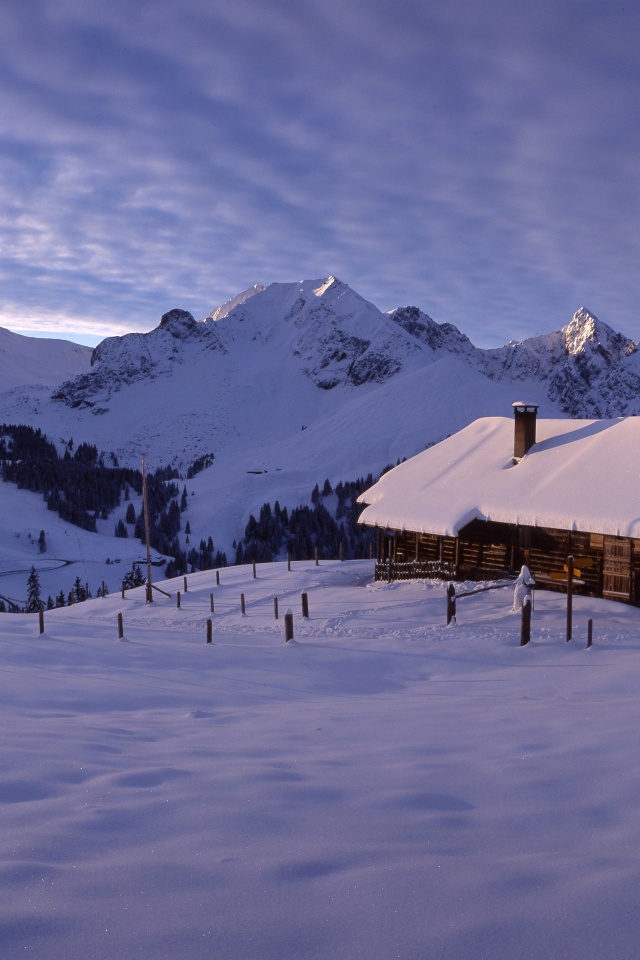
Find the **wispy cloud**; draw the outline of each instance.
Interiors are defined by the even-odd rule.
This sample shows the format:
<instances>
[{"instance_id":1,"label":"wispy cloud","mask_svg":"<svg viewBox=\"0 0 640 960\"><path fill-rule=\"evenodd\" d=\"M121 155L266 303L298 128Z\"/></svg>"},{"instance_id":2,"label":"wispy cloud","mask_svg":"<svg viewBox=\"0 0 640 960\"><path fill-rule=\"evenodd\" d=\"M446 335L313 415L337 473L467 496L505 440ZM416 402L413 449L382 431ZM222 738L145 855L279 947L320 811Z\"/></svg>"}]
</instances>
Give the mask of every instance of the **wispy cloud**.
<instances>
[{"instance_id":1,"label":"wispy cloud","mask_svg":"<svg viewBox=\"0 0 640 960\"><path fill-rule=\"evenodd\" d=\"M640 14L633 6L562 0L531 5L503 0L488 7L466 0L445 4L403 1L393 6L381 0L272 1L131 0L6 0L0 11L0 324L29 330L39 322L104 334L152 327L169 307L180 305L200 316L252 283L336 274L384 309L413 302L439 320L454 321L477 342L491 344L560 326L582 303L630 335L639 337L637 261L640 253L637 125L633 123L640 79L634 42Z\"/></svg>"}]
</instances>

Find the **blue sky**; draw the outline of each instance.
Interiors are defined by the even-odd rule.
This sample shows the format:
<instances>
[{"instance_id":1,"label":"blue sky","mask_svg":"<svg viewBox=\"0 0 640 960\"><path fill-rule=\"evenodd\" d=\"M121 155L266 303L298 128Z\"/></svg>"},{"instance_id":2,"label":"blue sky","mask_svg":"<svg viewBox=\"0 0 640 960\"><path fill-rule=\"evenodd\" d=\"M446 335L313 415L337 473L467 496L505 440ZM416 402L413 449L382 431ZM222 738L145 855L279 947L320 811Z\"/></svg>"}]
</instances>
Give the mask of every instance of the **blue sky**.
<instances>
[{"instance_id":1,"label":"blue sky","mask_svg":"<svg viewBox=\"0 0 640 960\"><path fill-rule=\"evenodd\" d=\"M640 340L640 125L638 121L640 6L631 3L572 0L495 0L489 6L473 0L315 0L4 0L0 7L0 324L14 330L96 341L108 335L153 328L166 310L178 305L200 318L249 285L335 275L382 309L413 303L439 322L453 322L482 347L558 329L583 305L619 331Z\"/></svg>"}]
</instances>

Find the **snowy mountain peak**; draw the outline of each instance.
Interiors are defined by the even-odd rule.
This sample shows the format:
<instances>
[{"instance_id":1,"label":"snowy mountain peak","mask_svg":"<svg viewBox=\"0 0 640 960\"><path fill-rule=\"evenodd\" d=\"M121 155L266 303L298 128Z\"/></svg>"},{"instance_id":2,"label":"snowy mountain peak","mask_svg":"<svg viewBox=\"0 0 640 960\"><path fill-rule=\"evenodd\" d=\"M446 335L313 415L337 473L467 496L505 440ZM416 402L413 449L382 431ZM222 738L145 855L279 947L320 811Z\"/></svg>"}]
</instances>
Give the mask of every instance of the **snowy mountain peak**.
<instances>
[{"instance_id":1,"label":"snowy mountain peak","mask_svg":"<svg viewBox=\"0 0 640 960\"><path fill-rule=\"evenodd\" d=\"M570 323L563 329L566 351L570 355L577 356L583 354L591 357L597 355L607 362L619 360L635 351L636 343L617 333L610 327L602 322L585 308L581 307L574 315Z\"/></svg>"}]
</instances>

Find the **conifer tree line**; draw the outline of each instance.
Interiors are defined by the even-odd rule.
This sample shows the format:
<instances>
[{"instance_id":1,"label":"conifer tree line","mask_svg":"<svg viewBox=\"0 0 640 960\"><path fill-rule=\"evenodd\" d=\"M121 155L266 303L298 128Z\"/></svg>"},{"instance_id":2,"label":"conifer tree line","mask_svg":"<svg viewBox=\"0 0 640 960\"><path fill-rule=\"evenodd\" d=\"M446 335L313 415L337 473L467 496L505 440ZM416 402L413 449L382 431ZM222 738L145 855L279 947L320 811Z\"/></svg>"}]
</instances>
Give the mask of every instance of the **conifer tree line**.
<instances>
[{"instance_id":1,"label":"conifer tree line","mask_svg":"<svg viewBox=\"0 0 640 960\"><path fill-rule=\"evenodd\" d=\"M39 612L41 605L47 610L68 606L90 599L93 595L87 584L83 584L79 576L76 577L69 591L61 589L55 598L50 595L45 600L42 596L39 575L36 568L32 565L27 581L27 597L24 607L12 602L8 604L0 598L0 613L6 612L21 613L35 613ZM109 592L105 585L104 592L101 584L96 593L96 597L105 595Z\"/></svg>"},{"instance_id":2,"label":"conifer tree line","mask_svg":"<svg viewBox=\"0 0 640 960\"><path fill-rule=\"evenodd\" d=\"M63 456L39 428L2 424L0 428L0 457L2 480L15 483L21 488L41 493L51 510L55 510L62 519L94 532L97 519L106 519L124 498L128 502L132 491L142 494L141 471L119 467L116 456L99 454L96 445L82 443L75 449L72 439L66 442ZM374 533L356 524L362 508L356 502L358 495L375 482L371 472L367 477L338 483L334 490L327 478L321 488L317 483L310 494L311 506L281 507L279 502L263 504L257 518L251 514L242 541L234 544L236 564L258 561L270 561L287 552L295 559L310 559L317 547L321 559L337 558L341 548L344 559L368 558ZM178 471L172 467L164 467L147 474L147 495L150 547L170 558L163 575L168 579L194 571L226 566L228 561L225 553L215 549L211 535L190 546L190 525L186 525L184 550L178 536L188 501L186 485L180 493ZM115 536L125 538L132 534L144 544L146 540L143 514L129 501L124 520L118 519L114 531ZM61 606L87 598L85 588L77 582L70 591L47 600L46 607ZM205 454L195 460L187 470L188 479L212 464L214 454ZM142 575L135 562L125 580L126 586L136 586ZM43 530L39 542L41 553L47 548ZM25 611L35 603L34 594L29 593ZM28 591L36 589L33 581Z\"/></svg>"},{"instance_id":3,"label":"conifer tree line","mask_svg":"<svg viewBox=\"0 0 640 960\"><path fill-rule=\"evenodd\" d=\"M269 502L262 505L258 518L251 514L244 532L244 539L236 546L236 564L272 561L285 552L289 553L293 560L306 560L312 558L317 547L320 560L338 558L341 542L344 559L368 558L375 534L370 529L358 526L357 521L363 507L356 503L357 497L375 481L371 473L365 478L338 483L334 490L327 478L321 490L317 483L311 493L311 505L298 506L289 511L286 506L282 508L277 500L273 506Z\"/></svg>"},{"instance_id":4,"label":"conifer tree line","mask_svg":"<svg viewBox=\"0 0 640 960\"><path fill-rule=\"evenodd\" d=\"M74 450L73 439L66 442L64 455L60 456L54 444L48 440L39 428L2 424L0 428L0 460L2 464L2 480L16 484L19 488L42 494L49 509L57 513L61 519L87 530L95 532L97 518L105 519L120 503L123 489L131 487L140 494L142 486L140 471L119 467L115 456L111 455L111 466L107 466L94 445L82 443Z\"/></svg>"}]
</instances>

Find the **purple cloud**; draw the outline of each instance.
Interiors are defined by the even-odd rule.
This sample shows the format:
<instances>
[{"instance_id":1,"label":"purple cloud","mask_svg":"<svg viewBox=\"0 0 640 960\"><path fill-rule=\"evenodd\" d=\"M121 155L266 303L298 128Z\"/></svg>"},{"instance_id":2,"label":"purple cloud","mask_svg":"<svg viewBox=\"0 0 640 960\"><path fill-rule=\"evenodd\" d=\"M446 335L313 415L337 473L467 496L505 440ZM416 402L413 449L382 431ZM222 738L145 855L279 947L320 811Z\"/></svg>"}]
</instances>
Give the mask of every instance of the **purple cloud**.
<instances>
[{"instance_id":1,"label":"purple cloud","mask_svg":"<svg viewBox=\"0 0 640 960\"><path fill-rule=\"evenodd\" d=\"M383 309L412 302L439 320L454 322L482 346L559 327L583 303L628 335L638 337L638 135L633 120L639 85L635 42L640 14L633 6L561 0L536 4L456 2L445 4L348 0L326 2L163 0L147 2L80 0L6 0L0 11L0 237L1 324L18 329L86 330L97 335L152 327L164 311L177 304L200 316L252 283L336 274Z\"/></svg>"}]
</instances>

